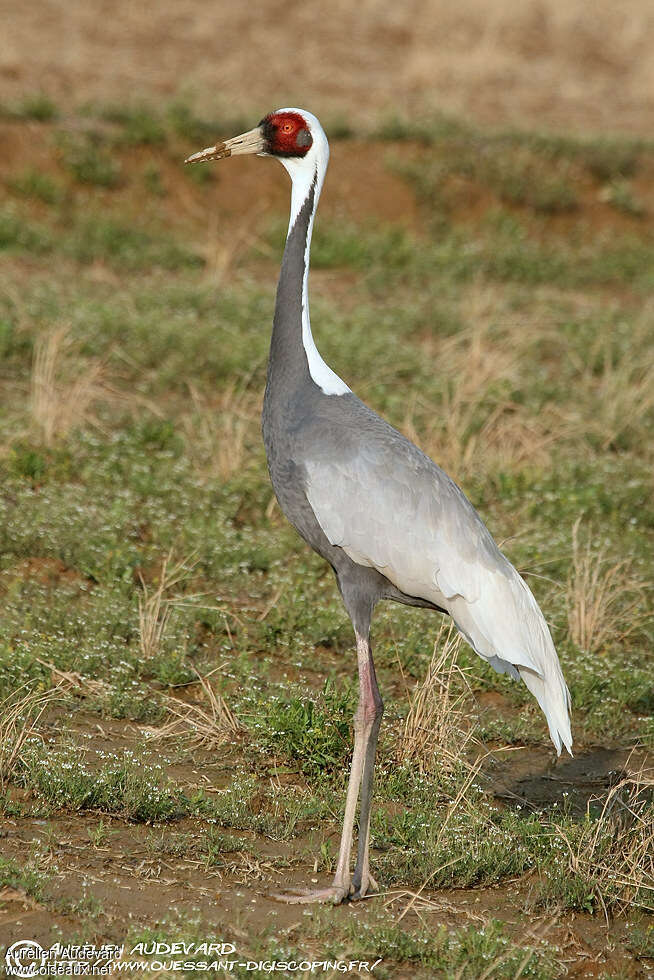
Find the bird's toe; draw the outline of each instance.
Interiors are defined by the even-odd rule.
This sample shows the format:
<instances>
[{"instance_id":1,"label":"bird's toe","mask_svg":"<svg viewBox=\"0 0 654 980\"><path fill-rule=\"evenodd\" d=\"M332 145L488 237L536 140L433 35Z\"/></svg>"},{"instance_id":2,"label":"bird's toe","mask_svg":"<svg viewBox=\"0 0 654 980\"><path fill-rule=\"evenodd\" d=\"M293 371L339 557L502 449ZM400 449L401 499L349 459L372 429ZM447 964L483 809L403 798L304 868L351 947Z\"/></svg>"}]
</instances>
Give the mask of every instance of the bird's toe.
<instances>
[{"instance_id":1,"label":"bird's toe","mask_svg":"<svg viewBox=\"0 0 654 980\"><path fill-rule=\"evenodd\" d=\"M274 900L290 904L331 903L337 905L349 898L350 892L350 884L340 883L323 888L315 889L299 889L284 893L277 893L270 895Z\"/></svg>"},{"instance_id":2,"label":"bird's toe","mask_svg":"<svg viewBox=\"0 0 654 980\"><path fill-rule=\"evenodd\" d=\"M354 901L369 897L379 892L380 890L379 886L373 877L369 874L359 883L357 883L356 873L353 880L353 891L351 895L351 900Z\"/></svg>"}]
</instances>

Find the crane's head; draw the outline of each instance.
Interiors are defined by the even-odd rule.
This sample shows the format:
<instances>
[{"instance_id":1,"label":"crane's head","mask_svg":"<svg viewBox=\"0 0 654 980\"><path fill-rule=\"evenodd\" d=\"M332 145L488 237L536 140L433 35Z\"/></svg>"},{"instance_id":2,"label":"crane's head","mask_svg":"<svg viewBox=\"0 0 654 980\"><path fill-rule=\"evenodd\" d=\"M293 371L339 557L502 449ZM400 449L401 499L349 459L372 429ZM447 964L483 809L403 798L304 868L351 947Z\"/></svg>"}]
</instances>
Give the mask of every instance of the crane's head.
<instances>
[{"instance_id":1,"label":"crane's head","mask_svg":"<svg viewBox=\"0 0 654 980\"><path fill-rule=\"evenodd\" d=\"M207 148L188 157L186 163L215 160L242 154L257 154L263 156L274 156L280 158L282 162L299 161L319 155L328 156L327 140L318 120L315 116L305 110L286 108L274 111L265 116L257 127L241 135Z\"/></svg>"}]
</instances>

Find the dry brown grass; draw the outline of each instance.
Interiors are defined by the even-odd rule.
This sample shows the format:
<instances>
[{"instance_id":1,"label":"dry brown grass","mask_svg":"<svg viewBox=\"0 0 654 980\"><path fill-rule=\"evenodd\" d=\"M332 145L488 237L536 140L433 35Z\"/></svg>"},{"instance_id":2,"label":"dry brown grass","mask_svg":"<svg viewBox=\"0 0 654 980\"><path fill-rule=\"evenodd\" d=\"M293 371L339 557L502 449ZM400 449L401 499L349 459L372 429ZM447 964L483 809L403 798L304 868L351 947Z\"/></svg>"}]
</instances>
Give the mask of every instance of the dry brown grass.
<instances>
[{"instance_id":1,"label":"dry brown grass","mask_svg":"<svg viewBox=\"0 0 654 980\"><path fill-rule=\"evenodd\" d=\"M21 756L26 744L36 736L36 728L44 712L60 692L58 688L43 692L28 691L24 685L12 693L0 703L0 792L4 792L20 764Z\"/></svg>"},{"instance_id":2,"label":"dry brown grass","mask_svg":"<svg viewBox=\"0 0 654 980\"><path fill-rule=\"evenodd\" d=\"M410 400L403 426L408 437L415 441L455 479L462 480L473 474L515 469L527 464L543 467L551 462L551 447L562 438L567 425L554 405L534 416L527 407L514 401L510 395L512 389L519 386L521 367L531 356L530 347L533 342L533 331L523 317L517 318L506 310L506 298L498 288L481 281L474 284L461 300L461 318L467 326L452 337L424 340L425 355L436 364L444 383L443 400L436 413L433 406L416 398ZM549 324L538 323L538 334L543 337L550 331Z\"/></svg>"},{"instance_id":3,"label":"dry brown grass","mask_svg":"<svg viewBox=\"0 0 654 980\"><path fill-rule=\"evenodd\" d=\"M564 301L550 291L535 292L531 311L517 314L507 306L506 294L496 286L479 279L461 297L460 314L465 328L448 338L426 336L421 343L426 357L437 364L443 387L442 402L435 412L434 405L416 397L409 401L403 427L407 434L455 478L464 482L468 476L512 471L528 465L542 469L552 464L552 453L557 447L580 456L596 455L612 448L636 449L644 459L653 459L654 443L650 436L654 407L654 367L641 353L651 347L654 312L649 304L634 322L627 343L610 330L599 330L583 352L575 348L552 316L552 303ZM514 400L511 391L524 389L521 375L534 356L534 343L551 348L553 362L563 360L575 370L575 397L558 402L553 398L536 410L533 402ZM590 310L577 298L569 315L586 317ZM570 297L566 297L564 309L569 309Z\"/></svg>"},{"instance_id":4,"label":"dry brown grass","mask_svg":"<svg viewBox=\"0 0 654 980\"><path fill-rule=\"evenodd\" d=\"M260 395L254 395L235 383L230 383L219 395L217 402L210 403L193 385L188 386L195 411L183 419L183 428L190 457L197 472L207 478L226 480L242 469L250 455L251 447L259 442Z\"/></svg>"},{"instance_id":5,"label":"dry brown grass","mask_svg":"<svg viewBox=\"0 0 654 980\"><path fill-rule=\"evenodd\" d=\"M209 213L206 243L201 251L206 263L205 278L211 280L214 285L220 286L231 278L238 263L251 248L256 245L258 251L265 254L271 251L259 234L261 211L261 204L258 200L254 208L250 207L250 213L243 217L236 228L226 235L222 226L220 212L212 209Z\"/></svg>"},{"instance_id":6,"label":"dry brown grass","mask_svg":"<svg viewBox=\"0 0 654 980\"><path fill-rule=\"evenodd\" d=\"M418 396L409 400L403 425L404 431L448 472L462 483L470 476L513 471L528 466L544 469L551 465L553 451L558 448L582 456L596 456L612 448L636 450L643 459L654 460L651 427L654 416L654 366L641 353L651 347L654 310L647 303L631 328L628 340L612 330L598 330L588 346L579 351L552 317L552 303L559 303L574 316L588 317L589 308L577 298L573 304L548 290L534 293L531 311L517 315L507 304L506 293L495 285L478 280L461 296L460 313L464 328L449 338L426 336L421 345L426 358L437 365L444 391L438 408ZM534 358L534 344L551 349L552 369L563 360L573 369L575 398L553 399L537 408L533 401L513 399L513 390L524 391L521 375Z\"/></svg>"},{"instance_id":7,"label":"dry brown grass","mask_svg":"<svg viewBox=\"0 0 654 980\"><path fill-rule=\"evenodd\" d=\"M46 446L51 446L73 430L94 420L93 408L99 401L108 397L110 393L106 383L106 367L103 361L96 359L85 359L80 356L78 346L72 338L68 326L61 326L38 337L35 343L32 369L30 402L31 416L39 437Z\"/></svg>"},{"instance_id":8,"label":"dry brown grass","mask_svg":"<svg viewBox=\"0 0 654 980\"><path fill-rule=\"evenodd\" d=\"M324 6L315 0L283 8L269 0L246 9L236 4L208 4L193 0L142 7L119 0L111 7L114 15L99 32L92 9L51 0L43 17L43 4L4 4L6 43L0 51L5 99L16 98L39 87L56 100L71 103L108 101L130 104L136 91L143 103L169 98L181 89L190 92L210 117L269 108L289 93L287 38L301 38L301 57L296 59L292 91L302 92L302 103L322 115L359 122L378 118L382 112L418 113L435 107L505 125L527 120L543 128L616 129L647 133L653 113L654 68L649 54L654 46L654 13L650 0L595 0L590 17L586 0L527 0L519 6L506 0L468 0L455 4L437 0L406 4L334 2L330 18L324 18Z\"/></svg>"},{"instance_id":9,"label":"dry brown grass","mask_svg":"<svg viewBox=\"0 0 654 980\"><path fill-rule=\"evenodd\" d=\"M212 670L211 674L203 676L196 672L200 686L200 693L206 705L185 702L178 698L167 696L164 700L165 706L172 718L163 727L148 730L150 738L156 739L183 738L194 747L215 748L240 731L240 724L220 693L215 690L209 679L212 674L221 669L223 665Z\"/></svg>"},{"instance_id":10,"label":"dry brown grass","mask_svg":"<svg viewBox=\"0 0 654 980\"><path fill-rule=\"evenodd\" d=\"M403 763L410 763L422 772L433 771L434 767L449 770L458 769L465 760L466 751L474 740L472 726L467 722L468 712L463 708L468 702L469 691L465 676L456 663L462 640L452 624L442 624L436 637L432 656L425 678L408 694L409 710L397 743L396 758Z\"/></svg>"},{"instance_id":11,"label":"dry brown grass","mask_svg":"<svg viewBox=\"0 0 654 980\"><path fill-rule=\"evenodd\" d=\"M622 436L629 432L642 433L643 438L637 437L642 454L651 453L651 438L647 437L650 432L647 419L654 409L654 365L643 364L641 355L634 352L633 358L623 359L616 368L607 360L603 371L597 401L602 414L594 413L590 422L601 437L601 448L604 452L612 446L617 446Z\"/></svg>"},{"instance_id":12,"label":"dry brown grass","mask_svg":"<svg viewBox=\"0 0 654 980\"><path fill-rule=\"evenodd\" d=\"M179 597L168 594L189 575L194 565L192 558L184 558L175 563L171 552L163 559L158 579L158 583L152 591L141 575L141 582L143 593L138 599L139 639L141 652L145 660L153 657L160 651L167 629L173 607L180 601Z\"/></svg>"},{"instance_id":13,"label":"dry brown grass","mask_svg":"<svg viewBox=\"0 0 654 980\"><path fill-rule=\"evenodd\" d=\"M567 585L567 609L569 636L580 649L590 652L600 651L612 642L621 642L642 625L643 617L637 612L642 603L646 587L642 579L635 573L630 559L614 561L608 557L605 548L593 549L590 533L583 541L580 532L582 517L576 520L572 530L572 542L573 546L572 563Z\"/></svg>"},{"instance_id":14,"label":"dry brown grass","mask_svg":"<svg viewBox=\"0 0 654 980\"><path fill-rule=\"evenodd\" d=\"M579 374L576 400L565 407L568 413L568 425L579 441L589 442L603 453L612 448L622 448L624 444L637 450L641 458L652 460L654 447L651 437L651 426L654 413L654 366L649 358L643 356L643 351L651 349L654 318L654 306L650 303L645 305L630 331L628 343L621 348L610 331L598 331L596 338L582 356L568 350L565 355L576 364Z\"/></svg>"},{"instance_id":15,"label":"dry brown grass","mask_svg":"<svg viewBox=\"0 0 654 980\"><path fill-rule=\"evenodd\" d=\"M624 911L632 905L654 913L654 779L651 770L640 769L634 772L628 771L618 783L611 788L603 804L599 819L587 822L581 835L573 844L566 833L559 827L558 832L568 851L570 871L586 880L596 900L607 912L611 910Z\"/></svg>"},{"instance_id":16,"label":"dry brown grass","mask_svg":"<svg viewBox=\"0 0 654 980\"><path fill-rule=\"evenodd\" d=\"M426 452L459 481L475 475L503 471L513 471L527 465L546 467L550 459L550 447L556 440L556 435L540 420L529 417L522 406L508 399L500 401L493 406L480 427L476 420L485 399L481 390L477 397L462 389L457 389L445 401L443 408L443 427L428 439Z\"/></svg>"},{"instance_id":17,"label":"dry brown grass","mask_svg":"<svg viewBox=\"0 0 654 980\"><path fill-rule=\"evenodd\" d=\"M52 682L61 691L71 692L81 697L106 695L109 690L109 685L104 681L86 677L76 671L65 671L58 668L53 664L36 657L35 661L50 670Z\"/></svg>"}]
</instances>

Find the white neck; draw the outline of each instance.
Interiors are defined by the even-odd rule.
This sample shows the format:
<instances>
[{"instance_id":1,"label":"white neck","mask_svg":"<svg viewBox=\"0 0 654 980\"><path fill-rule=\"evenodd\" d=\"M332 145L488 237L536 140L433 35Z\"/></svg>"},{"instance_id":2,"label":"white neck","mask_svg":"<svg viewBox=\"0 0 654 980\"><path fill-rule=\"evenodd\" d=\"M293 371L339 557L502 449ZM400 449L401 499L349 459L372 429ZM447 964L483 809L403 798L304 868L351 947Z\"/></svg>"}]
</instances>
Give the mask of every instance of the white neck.
<instances>
[{"instance_id":1,"label":"white neck","mask_svg":"<svg viewBox=\"0 0 654 980\"><path fill-rule=\"evenodd\" d=\"M288 234L290 234L300 211L308 197L315 180L313 208L307 230L302 291L302 340L306 355L311 376L314 382L326 395L342 395L350 391L349 387L326 363L321 356L313 339L310 323L308 295L308 281L312 232L315 215L329 159L329 147L325 134L316 117L304 110L279 110L299 112L309 124L313 142L312 146L304 157L278 157L292 179L291 205Z\"/></svg>"}]
</instances>

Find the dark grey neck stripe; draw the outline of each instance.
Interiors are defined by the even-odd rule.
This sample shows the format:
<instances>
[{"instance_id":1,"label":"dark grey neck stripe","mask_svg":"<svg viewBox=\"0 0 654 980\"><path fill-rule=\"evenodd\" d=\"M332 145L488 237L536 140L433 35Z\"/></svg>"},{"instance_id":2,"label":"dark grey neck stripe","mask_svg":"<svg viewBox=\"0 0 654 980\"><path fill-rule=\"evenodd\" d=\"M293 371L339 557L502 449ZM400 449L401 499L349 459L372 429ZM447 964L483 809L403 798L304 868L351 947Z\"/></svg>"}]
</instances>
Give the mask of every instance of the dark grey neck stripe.
<instances>
[{"instance_id":1,"label":"dark grey neck stripe","mask_svg":"<svg viewBox=\"0 0 654 980\"><path fill-rule=\"evenodd\" d=\"M277 290L268 372L269 384L273 373L278 372L285 386L296 386L310 377L307 358L302 339L302 299L305 264L308 259L306 252L306 244L315 201L316 181L315 176L308 194L289 233L286 243Z\"/></svg>"}]
</instances>

